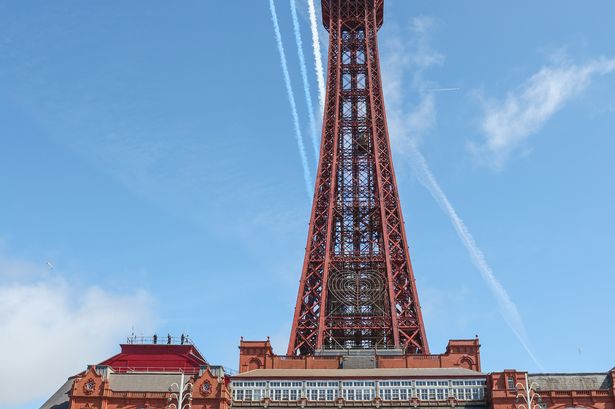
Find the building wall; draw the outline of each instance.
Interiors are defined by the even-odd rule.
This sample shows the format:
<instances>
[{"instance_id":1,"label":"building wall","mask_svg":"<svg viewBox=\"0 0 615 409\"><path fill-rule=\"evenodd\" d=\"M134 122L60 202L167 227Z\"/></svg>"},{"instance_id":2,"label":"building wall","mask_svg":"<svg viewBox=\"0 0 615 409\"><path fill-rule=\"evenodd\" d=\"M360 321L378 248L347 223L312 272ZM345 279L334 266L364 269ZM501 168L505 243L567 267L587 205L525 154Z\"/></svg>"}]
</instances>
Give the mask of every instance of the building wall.
<instances>
[{"instance_id":1,"label":"building wall","mask_svg":"<svg viewBox=\"0 0 615 409\"><path fill-rule=\"evenodd\" d=\"M139 409L143 408L160 409L167 408L169 403L176 403L168 400L172 393L166 388L151 388L158 390L124 391L111 390L109 377L97 370L92 366L81 376L76 378L70 393L69 409ZM191 405L192 409L227 409L230 405L230 397L225 378L214 376L208 369L201 374L187 377L192 385L192 398ZM143 373L134 373L129 376L144 378ZM137 384L139 379L135 379Z\"/></svg>"},{"instance_id":2,"label":"building wall","mask_svg":"<svg viewBox=\"0 0 615 409\"><path fill-rule=\"evenodd\" d=\"M537 384L537 389L542 401L536 403L547 409L584 408L591 409L615 409L615 371L604 374L604 382L595 383L595 389L574 389L575 382L580 386L587 387L587 382L583 382L587 374L544 374L540 378L514 369L488 374L485 406L494 409L518 409L520 404L524 404L524 400L516 398L527 384L525 380L542 379L543 386ZM108 376L92 366L86 372L75 378L70 394L69 409L139 409L144 408L159 409L168 408L169 390L143 391L114 391L110 387ZM191 403L191 409L227 409L231 407L231 393L227 378L216 376L206 369L202 374L191 377L193 399ZM449 399L439 403L431 401L429 406L464 406L462 402L455 403ZM569 387L567 389L554 389L553 383ZM545 378L555 381L547 385L550 389L545 389ZM414 407L422 407L421 402L412 402ZM349 402L341 406L355 406L355 403ZM258 402L252 402L249 406L259 406ZM139 372L130 375L140 377ZM377 406L387 406L381 402ZM246 406L245 402L238 406ZM277 406L271 402L269 406ZM367 406L365 401L361 406ZM336 402L337 407L341 402Z\"/></svg>"},{"instance_id":3,"label":"building wall","mask_svg":"<svg viewBox=\"0 0 615 409\"><path fill-rule=\"evenodd\" d=\"M607 373L589 374L529 374L523 371L509 370L483 375L487 379L484 406L496 409L519 409L523 401L517 399L520 391L529 383L536 382L536 390L541 396L540 408L553 409L581 408L594 409L615 409L615 368ZM152 382L152 373L158 373L160 379L170 374L178 378L180 369L176 367L168 367L159 372L133 372L132 365L128 368L117 364L112 358L110 362L118 368L104 365L91 366L84 372L71 378L72 384L67 401L53 409L119 409L168 408L171 380ZM451 340L444 354L416 356L411 355L401 356L375 355L375 367L380 368L465 368L480 372L480 343L476 340ZM269 341L242 341L240 345L240 373L252 376L246 373L256 369L341 369L343 356L310 356L306 357L278 356L274 354ZM191 409L229 409L232 405L229 379L219 367L198 365L205 361L200 358L193 363L181 362L181 369L192 386L193 399L191 403ZM430 402L397 402L396 406L405 407L440 406L464 406L464 402L457 402L449 397L446 401ZM158 353L162 348L155 346L137 351L123 351L132 353L134 362L144 362L151 368L152 351ZM387 402L362 402L362 407L387 406ZM290 405L301 406L301 402L269 402L270 406ZM175 363L174 355L179 349L165 347L172 356L164 360ZM262 402L241 403L237 402L235 406L260 406ZM335 402L337 406L356 406L357 402ZM115 359L124 362L125 355L119 354ZM64 391L71 385L67 383Z\"/></svg>"},{"instance_id":4,"label":"building wall","mask_svg":"<svg viewBox=\"0 0 615 409\"><path fill-rule=\"evenodd\" d=\"M493 409L513 409L524 403L522 399L517 399L518 395L523 392L523 388L535 382L535 392L539 395L543 407L550 409L581 408L596 409L615 409L615 369L603 374L552 374L534 375L514 370L507 370L490 374L488 385L490 390L489 396ZM604 379L598 382L589 383L586 378L590 376Z\"/></svg>"},{"instance_id":5,"label":"building wall","mask_svg":"<svg viewBox=\"0 0 615 409\"><path fill-rule=\"evenodd\" d=\"M445 353L436 355L398 355L394 356L384 355L376 355L376 368L446 368L461 367L477 371L481 371L480 356L480 344L478 339L472 340L450 340ZM340 369L342 362L342 356L282 356L274 354L269 340L263 341L246 341L242 339L240 343L240 352L239 369L240 373L256 369Z\"/></svg>"}]
</instances>

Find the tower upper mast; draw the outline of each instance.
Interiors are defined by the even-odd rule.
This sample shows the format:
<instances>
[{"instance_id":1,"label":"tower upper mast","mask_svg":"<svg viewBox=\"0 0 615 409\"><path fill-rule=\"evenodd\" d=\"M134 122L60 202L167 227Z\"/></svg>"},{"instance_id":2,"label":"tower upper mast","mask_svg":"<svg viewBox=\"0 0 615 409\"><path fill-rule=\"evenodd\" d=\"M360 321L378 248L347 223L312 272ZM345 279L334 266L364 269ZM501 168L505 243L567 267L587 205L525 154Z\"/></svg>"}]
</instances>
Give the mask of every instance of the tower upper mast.
<instances>
[{"instance_id":1,"label":"tower upper mast","mask_svg":"<svg viewBox=\"0 0 615 409\"><path fill-rule=\"evenodd\" d=\"M329 33L328 77L321 150L305 257L288 351L289 355L310 355L326 349L395 349L412 354L429 354L428 347L408 249L398 192L392 161L382 89L378 51L377 33L383 21L384 0L322 0L323 22Z\"/></svg>"}]
</instances>

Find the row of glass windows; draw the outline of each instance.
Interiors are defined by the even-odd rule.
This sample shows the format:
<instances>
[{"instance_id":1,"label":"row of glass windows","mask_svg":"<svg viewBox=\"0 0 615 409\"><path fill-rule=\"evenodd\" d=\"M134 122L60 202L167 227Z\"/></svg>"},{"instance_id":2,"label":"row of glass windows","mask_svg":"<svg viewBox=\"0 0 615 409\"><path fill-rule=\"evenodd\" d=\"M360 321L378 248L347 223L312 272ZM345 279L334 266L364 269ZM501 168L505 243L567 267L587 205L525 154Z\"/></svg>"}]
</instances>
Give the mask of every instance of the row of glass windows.
<instances>
[{"instance_id":1,"label":"row of glass windows","mask_svg":"<svg viewBox=\"0 0 615 409\"><path fill-rule=\"evenodd\" d=\"M382 389L379 393L380 398L386 401L403 401L408 400L413 397L417 397L421 400L445 400L452 396L460 401L469 400L482 400L484 397L484 388L480 387L474 387L472 388L451 388L453 389L439 388L433 389L429 388L413 390L409 389ZM304 396L301 389L269 389L269 398L275 401L294 401L298 400ZM239 401L259 401L267 397L267 391L258 389L233 389L233 399ZM341 394L345 400L352 401L370 401L374 399L375 395L375 389L344 389ZM305 392L305 396L308 400L315 401L334 401L338 396L339 391L336 389L310 389Z\"/></svg>"},{"instance_id":2,"label":"row of glass windows","mask_svg":"<svg viewBox=\"0 0 615 409\"><path fill-rule=\"evenodd\" d=\"M269 383L270 387L297 387L301 388L303 386L303 382L279 382L273 381Z\"/></svg>"},{"instance_id":3,"label":"row of glass windows","mask_svg":"<svg viewBox=\"0 0 615 409\"><path fill-rule=\"evenodd\" d=\"M375 387L377 382L379 387L408 386L424 387L433 386L484 386L486 381L483 378L478 380L400 380L378 381L321 381L232 381L231 386L240 388L247 387L265 387L269 384L269 387L297 387L302 388L304 385L308 387L333 387L337 388L340 384L344 387Z\"/></svg>"},{"instance_id":4,"label":"row of glass windows","mask_svg":"<svg viewBox=\"0 0 615 409\"><path fill-rule=\"evenodd\" d=\"M271 381L268 387L266 382L233 381L231 385L234 400L241 401L259 401L267 397L275 401L295 401L305 397L311 401L334 401L340 396L349 401L373 401L377 396L386 401L404 401L415 397L421 400L445 400L451 397L461 401L484 400L485 380L472 380L450 381L446 380L428 381L416 381L404 380L402 381L341 381L308 381L304 382L296 381L291 382Z\"/></svg>"}]
</instances>

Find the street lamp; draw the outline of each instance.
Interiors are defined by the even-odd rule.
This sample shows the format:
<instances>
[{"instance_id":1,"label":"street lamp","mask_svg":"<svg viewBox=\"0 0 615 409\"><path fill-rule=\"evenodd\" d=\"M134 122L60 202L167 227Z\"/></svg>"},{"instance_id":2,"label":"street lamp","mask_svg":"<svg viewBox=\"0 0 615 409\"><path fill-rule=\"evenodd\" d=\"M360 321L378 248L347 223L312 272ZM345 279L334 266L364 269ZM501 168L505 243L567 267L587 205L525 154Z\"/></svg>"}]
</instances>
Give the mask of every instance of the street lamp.
<instances>
[{"instance_id":1,"label":"street lamp","mask_svg":"<svg viewBox=\"0 0 615 409\"><path fill-rule=\"evenodd\" d=\"M522 404L516 404L516 409L544 409L542 402L541 396L535 391L539 389L539 384L532 382L530 385L528 382L528 377L526 372L525 377L525 385L520 382L516 384L517 390L519 391L516 398L517 403L521 399L525 402Z\"/></svg>"},{"instance_id":2,"label":"street lamp","mask_svg":"<svg viewBox=\"0 0 615 409\"><path fill-rule=\"evenodd\" d=\"M191 409L192 393L192 384L184 382L185 376L182 371L181 376L180 383L174 383L169 387L169 391L172 392L167 399L167 409ZM176 403L172 403L174 399Z\"/></svg>"}]
</instances>

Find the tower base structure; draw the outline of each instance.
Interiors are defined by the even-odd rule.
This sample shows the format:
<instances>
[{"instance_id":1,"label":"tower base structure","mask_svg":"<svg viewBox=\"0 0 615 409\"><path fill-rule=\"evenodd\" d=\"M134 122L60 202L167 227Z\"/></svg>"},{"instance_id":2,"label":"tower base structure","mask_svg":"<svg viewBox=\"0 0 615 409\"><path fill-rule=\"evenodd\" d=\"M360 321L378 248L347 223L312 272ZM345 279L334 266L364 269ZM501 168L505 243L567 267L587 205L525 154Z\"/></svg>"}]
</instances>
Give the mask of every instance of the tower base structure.
<instances>
[{"instance_id":1,"label":"tower base structure","mask_svg":"<svg viewBox=\"0 0 615 409\"><path fill-rule=\"evenodd\" d=\"M444 353L427 355L405 354L400 350L393 349L331 350L316 351L315 355L300 356L278 355L274 354L269 338L265 341L250 341L241 339L239 348L240 352L239 367L239 373L260 369L393 369L412 368L416 369L425 368L460 368L481 372L479 338L467 340L450 340Z\"/></svg>"}]
</instances>

